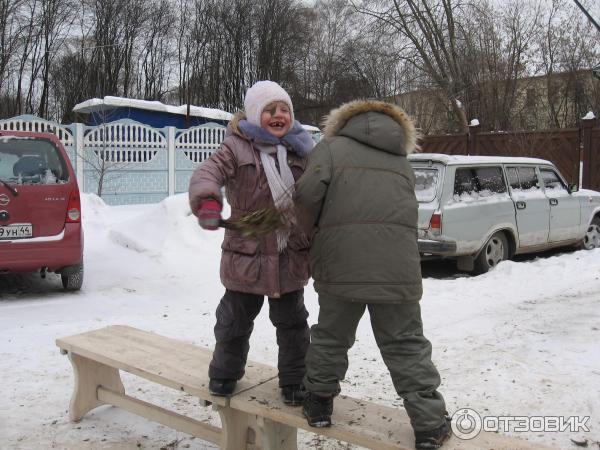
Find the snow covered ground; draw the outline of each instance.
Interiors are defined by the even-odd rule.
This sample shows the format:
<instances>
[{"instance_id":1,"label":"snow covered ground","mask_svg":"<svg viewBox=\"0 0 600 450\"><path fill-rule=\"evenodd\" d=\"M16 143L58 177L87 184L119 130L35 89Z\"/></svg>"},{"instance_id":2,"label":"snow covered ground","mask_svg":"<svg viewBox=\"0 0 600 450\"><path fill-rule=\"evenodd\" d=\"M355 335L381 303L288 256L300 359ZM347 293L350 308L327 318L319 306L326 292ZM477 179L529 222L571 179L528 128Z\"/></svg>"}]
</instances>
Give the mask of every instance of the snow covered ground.
<instances>
[{"instance_id":1,"label":"snow covered ground","mask_svg":"<svg viewBox=\"0 0 600 450\"><path fill-rule=\"evenodd\" d=\"M155 205L109 207L92 194L83 197L86 244L86 276L83 291L65 295L56 276L41 281L37 275L0 276L0 449L215 448L201 441L109 406L96 409L77 425L68 422L67 410L73 382L69 360L60 354L53 341L59 337L115 324L125 324L209 347L213 346L214 311L223 290L217 277L222 232L203 232L189 212L186 195L177 195ZM575 448L571 440L588 440L591 448L597 448L600 435L600 250L562 253L518 262L505 262L492 272L482 276L441 276L425 272L425 292L422 305L426 336L433 342L434 360L444 379L441 388L451 413L467 406L486 416L588 416L589 432L545 432L511 433L527 439L567 449ZM392 388L365 317L360 324L356 343L350 353L350 368L343 386L344 393L390 405L402 405ZM218 424L218 417L209 409L198 408L195 400L124 374L125 388L133 395ZM274 365L276 361L275 336L265 308L261 313L251 341L250 359ZM320 439L308 432L300 432L300 448L346 449L346 444ZM312 323L318 315L317 296L310 285L305 296Z\"/></svg>"}]
</instances>

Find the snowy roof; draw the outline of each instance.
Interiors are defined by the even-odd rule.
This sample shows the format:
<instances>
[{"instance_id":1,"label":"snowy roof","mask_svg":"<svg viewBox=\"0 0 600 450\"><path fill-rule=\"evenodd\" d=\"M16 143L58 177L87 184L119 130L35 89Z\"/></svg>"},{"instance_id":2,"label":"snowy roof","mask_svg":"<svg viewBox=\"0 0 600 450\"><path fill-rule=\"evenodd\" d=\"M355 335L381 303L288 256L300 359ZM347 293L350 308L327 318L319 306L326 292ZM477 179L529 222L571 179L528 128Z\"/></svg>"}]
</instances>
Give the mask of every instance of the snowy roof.
<instances>
[{"instance_id":1,"label":"snowy roof","mask_svg":"<svg viewBox=\"0 0 600 450\"><path fill-rule=\"evenodd\" d=\"M447 165L466 164L488 164L497 163L520 164L553 164L549 161L543 159L524 157L486 156L451 155L431 153L419 153L417 154L411 154L408 158L412 161L436 161Z\"/></svg>"},{"instance_id":2,"label":"snowy roof","mask_svg":"<svg viewBox=\"0 0 600 450\"><path fill-rule=\"evenodd\" d=\"M321 130L317 127L309 125L303 124L302 123L302 127L307 131L312 132L321 132Z\"/></svg>"},{"instance_id":3,"label":"snowy roof","mask_svg":"<svg viewBox=\"0 0 600 450\"><path fill-rule=\"evenodd\" d=\"M87 113L104 110L105 108L126 107L170 113L174 114L187 115L187 105L175 106L164 104L158 101L151 101L118 97L110 96L105 96L103 99L95 98L85 101L76 105L73 109L74 112L83 113ZM230 121L234 115L230 113L222 110L195 106L190 105L190 115L212 119Z\"/></svg>"}]
</instances>

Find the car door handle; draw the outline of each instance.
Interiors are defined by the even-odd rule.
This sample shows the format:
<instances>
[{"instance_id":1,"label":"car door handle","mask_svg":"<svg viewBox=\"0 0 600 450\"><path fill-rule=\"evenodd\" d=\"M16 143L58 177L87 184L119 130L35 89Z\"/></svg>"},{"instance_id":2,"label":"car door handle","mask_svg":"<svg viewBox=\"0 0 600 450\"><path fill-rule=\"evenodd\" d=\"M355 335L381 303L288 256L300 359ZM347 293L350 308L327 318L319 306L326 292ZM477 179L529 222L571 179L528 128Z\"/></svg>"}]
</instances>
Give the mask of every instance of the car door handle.
<instances>
[{"instance_id":1,"label":"car door handle","mask_svg":"<svg viewBox=\"0 0 600 450\"><path fill-rule=\"evenodd\" d=\"M550 205L554 205L552 206L558 205L558 200L554 198L550 198L549 201Z\"/></svg>"},{"instance_id":2,"label":"car door handle","mask_svg":"<svg viewBox=\"0 0 600 450\"><path fill-rule=\"evenodd\" d=\"M526 202L522 201L517 201L516 204L517 209L521 209L521 210L526 208Z\"/></svg>"}]
</instances>

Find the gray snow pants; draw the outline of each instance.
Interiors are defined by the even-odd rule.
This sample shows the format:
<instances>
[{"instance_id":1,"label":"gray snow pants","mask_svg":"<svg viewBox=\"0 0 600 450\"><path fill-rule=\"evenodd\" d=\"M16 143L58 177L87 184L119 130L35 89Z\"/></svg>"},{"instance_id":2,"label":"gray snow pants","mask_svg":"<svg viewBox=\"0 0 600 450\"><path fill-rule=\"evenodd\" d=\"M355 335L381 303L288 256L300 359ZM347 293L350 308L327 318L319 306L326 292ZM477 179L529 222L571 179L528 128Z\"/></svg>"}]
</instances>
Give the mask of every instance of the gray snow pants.
<instances>
[{"instance_id":1,"label":"gray snow pants","mask_svg":"<svg viewBox=\"0 0 600 450\"><path fill-rule=\"evenodd\" d=\"M423 334L420 306L418 302L385 304L350 302L319 294L320 311L317 324L311 327L311 341L306 358L306 374L304 382L307 391L336 395L340 392L340 380L344 379L348 366L348 350L354 343L357 326L367 307L368 308L374 336L384 361L389 371L396 391L404 400L404 405L415 431L427 431L443 426L446 409L443 397L437 390L440 384L440 376L431 359L432 346Z\"/></svg>"},{"instance_id":2,"label":"gray snow pants","mask_svg":"<svg viewBox=\"0 0 600 450\"><path fill-rule=\"evenodd\" d=\"M265 296L226 290L216 310L216 324L214 328L216 343L209 369L209 378L232 379L239 380L244 376L249 348L249 341L254 325L254 321L261 309ZM303 289L284 294L279 298L269 298L269 317L276 329L276 338L279 349L278 358L279 386L301 383L305 373L305 356L309 341L308 313L304 305Z\"/></svg>"}]
</instances>

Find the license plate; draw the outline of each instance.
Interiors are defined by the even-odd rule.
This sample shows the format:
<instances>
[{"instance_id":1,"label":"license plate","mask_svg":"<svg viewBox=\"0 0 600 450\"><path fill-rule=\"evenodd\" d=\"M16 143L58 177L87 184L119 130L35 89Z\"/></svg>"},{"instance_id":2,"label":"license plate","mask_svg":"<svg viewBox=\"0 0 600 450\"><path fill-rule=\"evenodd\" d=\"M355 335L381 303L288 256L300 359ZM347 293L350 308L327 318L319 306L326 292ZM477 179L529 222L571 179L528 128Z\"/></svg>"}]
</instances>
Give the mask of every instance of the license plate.
<instances>
[{"instance_id":1,"label":"license plate","mask_svg":"<svg viewBox=\"0 0 600 450\"><path fill-rule=\"evenodd\" d=\"M0 240L15 239L25 238L32 237L32 224L13 224L12 225L0 226Z\"/></svg>"}]
</instances>

